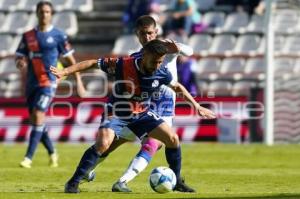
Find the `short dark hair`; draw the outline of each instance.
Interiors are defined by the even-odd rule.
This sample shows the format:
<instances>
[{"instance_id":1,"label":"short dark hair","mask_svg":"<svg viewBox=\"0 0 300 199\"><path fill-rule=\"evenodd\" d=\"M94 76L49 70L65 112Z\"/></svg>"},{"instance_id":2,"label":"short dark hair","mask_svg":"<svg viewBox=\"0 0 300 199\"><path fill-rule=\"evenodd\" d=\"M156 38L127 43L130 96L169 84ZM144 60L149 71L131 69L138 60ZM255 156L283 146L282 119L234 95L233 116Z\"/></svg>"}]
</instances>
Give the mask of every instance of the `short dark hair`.
<instances>
[{"instance_id":1,"label":"short dark hair","mask_svg":"<svg viewBox=\"0 0 300 199\"><path fill-rule=\"evenodd\" d=\"M143 47L143 51L147 52L161 56L162 56L168 53L168 49L165 45L165 44L162 40L154 39L149 42Z\"/></svg>"},{"instance_id":2,"label":"short dark hair","mask_svg":"<svg viewBox=\"0 0 300 199\"><path fill-rule=\"evenodd\" d=\"M54 13L54 9L52 3L48 1L41 1L37 3L36 8L36 12L37 14L39 10L45 5L49 6L51 9L51 13L53 14Z\"/></svg>"},{"instance_id":3,"label":"short dark hair","mask_svg":"<svg viewBox=\"0 0 300 199\"><path fill-rule=\"evenodd\" d=\"M144 16L140 16L136 21L135 25L135 29L138 29L142 27L154 25L152 26L156 27L156 22L154 18L149 15L142 15Z\"/></svg>"}]
</instances>

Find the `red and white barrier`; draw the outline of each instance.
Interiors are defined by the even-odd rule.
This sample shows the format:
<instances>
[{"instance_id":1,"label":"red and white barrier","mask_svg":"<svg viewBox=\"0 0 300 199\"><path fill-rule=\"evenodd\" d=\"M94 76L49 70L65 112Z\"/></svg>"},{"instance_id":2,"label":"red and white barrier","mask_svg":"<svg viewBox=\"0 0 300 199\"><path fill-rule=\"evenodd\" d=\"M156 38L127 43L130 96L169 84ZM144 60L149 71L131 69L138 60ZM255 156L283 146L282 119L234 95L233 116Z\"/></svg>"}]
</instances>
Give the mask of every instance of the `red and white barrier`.
<instances>
[{"instance_id":1,"label":"red and white barrier","mask_svg":"<svg viewBox=\"0 0 300 199\"><path fill-rule=\"evenodd\" d=\"M52 139L56 141L68 141L72 142L93 141L99 125L102 111L103 111L102 105L105 100L93 99L84 99L71 98L67 99L56 99L47 115L46 123L49 128L49 134ZM22 142L27 140L30 132L30 128L28 114L24 99L0 99L0 141L5 142ZM217 127L216 120L203 120L194 114L191 108L180 103L180 105L176 107L176 115L174 121L174 130L183 141L217 141L219 130ZM215 98L213 99L200 99L200 101L205 101L204 105L214 110L219 117L225 117L234 119L238 119L241 123L240 135L243 137L247 136L248 132L248 128L246 120L248 111L241 108L246 101L244 98Z\"/></svg>"}]
</instances>

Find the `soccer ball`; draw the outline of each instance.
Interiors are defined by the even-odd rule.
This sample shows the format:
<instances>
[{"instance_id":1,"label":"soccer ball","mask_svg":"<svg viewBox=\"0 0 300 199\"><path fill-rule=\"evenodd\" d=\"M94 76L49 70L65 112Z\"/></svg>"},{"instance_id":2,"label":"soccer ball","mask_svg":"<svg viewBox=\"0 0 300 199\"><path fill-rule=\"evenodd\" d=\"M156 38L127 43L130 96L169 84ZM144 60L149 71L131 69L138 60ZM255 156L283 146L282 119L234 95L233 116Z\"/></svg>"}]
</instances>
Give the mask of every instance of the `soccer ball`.
<instances>
[{"instance_id":1,"label":"soccer ball","mask_svg":"<svg viewBox=\"0 0 300 199\"><path fill-rule=\"evenodd\" d=\"M154 169L152 171L149 179L151 188L156 192L161 193L165 193L173 191L174 188L176 184L176 176L175 174L170 168L161 166Z\"/></svg>"}]
</instances>

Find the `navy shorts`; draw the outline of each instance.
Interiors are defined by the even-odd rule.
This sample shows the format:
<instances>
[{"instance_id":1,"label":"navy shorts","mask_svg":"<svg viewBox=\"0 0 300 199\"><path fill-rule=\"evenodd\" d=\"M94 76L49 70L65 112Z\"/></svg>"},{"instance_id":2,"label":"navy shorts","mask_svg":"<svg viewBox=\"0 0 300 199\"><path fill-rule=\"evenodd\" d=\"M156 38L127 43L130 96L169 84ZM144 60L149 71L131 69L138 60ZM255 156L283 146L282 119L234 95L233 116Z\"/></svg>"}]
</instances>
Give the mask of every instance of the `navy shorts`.
<instances>
[{"instance_id":1,"label":"navy shorts","mask_svg":"<svg viewBox=\"0 0 300 199\"><path fill-rule=\"evenodd\" d=\"M39 110L45 112L48 110L49 106L53 99L55 90L51 87L44 87L42 88L38 88L31 92L27 97L27 103L29 110L30 114L34 108Z\"/></svg>"},{"instance_id":2,"label":"navy shorts","mask_svg":"<svg viewBox=\"0 0 300 199\"><path fill-rule=\"evenodd\" d=\"M115 116L106 117L105 115L102 115L102 118L101 123L99 128L108 128L113 129L117 137L122 137L120 138L128 139L129 135L125 135L124 132L126 132L121 130L124 128L128 128L140 139L149 133L158 126L165 121L154 112L150 110L148 110L144 112L139 114L135 114L134 117L127 119L123 119L119 117Z\"/></svg>"}]
</instances>

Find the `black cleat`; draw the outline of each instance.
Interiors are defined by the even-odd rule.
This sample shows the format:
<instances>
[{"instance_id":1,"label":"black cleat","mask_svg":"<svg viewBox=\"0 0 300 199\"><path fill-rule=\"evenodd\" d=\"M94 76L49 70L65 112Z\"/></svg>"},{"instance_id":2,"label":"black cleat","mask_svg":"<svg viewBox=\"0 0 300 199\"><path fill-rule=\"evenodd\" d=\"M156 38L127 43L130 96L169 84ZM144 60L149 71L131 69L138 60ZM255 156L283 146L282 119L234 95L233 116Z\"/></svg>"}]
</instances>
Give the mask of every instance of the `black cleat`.
<instances>
[{"instance_id":1,"label":"black cleat","mask_svg":"<svg viewBox=\"0 0 300 199\"><path fill-rule=\"evenodd\" d=\"M65 187L64 192L67 193L79 193L80 191L78 187L80 185L77 183L68 181L65 185Z\"/></svg>"},{"instance_id":2,"label":"black cleat","mask_svg":"<svg viewBox=\"0 0 300 199\"><path fill-rule=\"evenodd\" d=\"M182 192L186 192L195 193L196 191L192 188L190 187L186 184L185 183L184 179L180 178L181 179L177 180L177 182L175 186L174 191Z\"/></svg>"}]
</instances>

